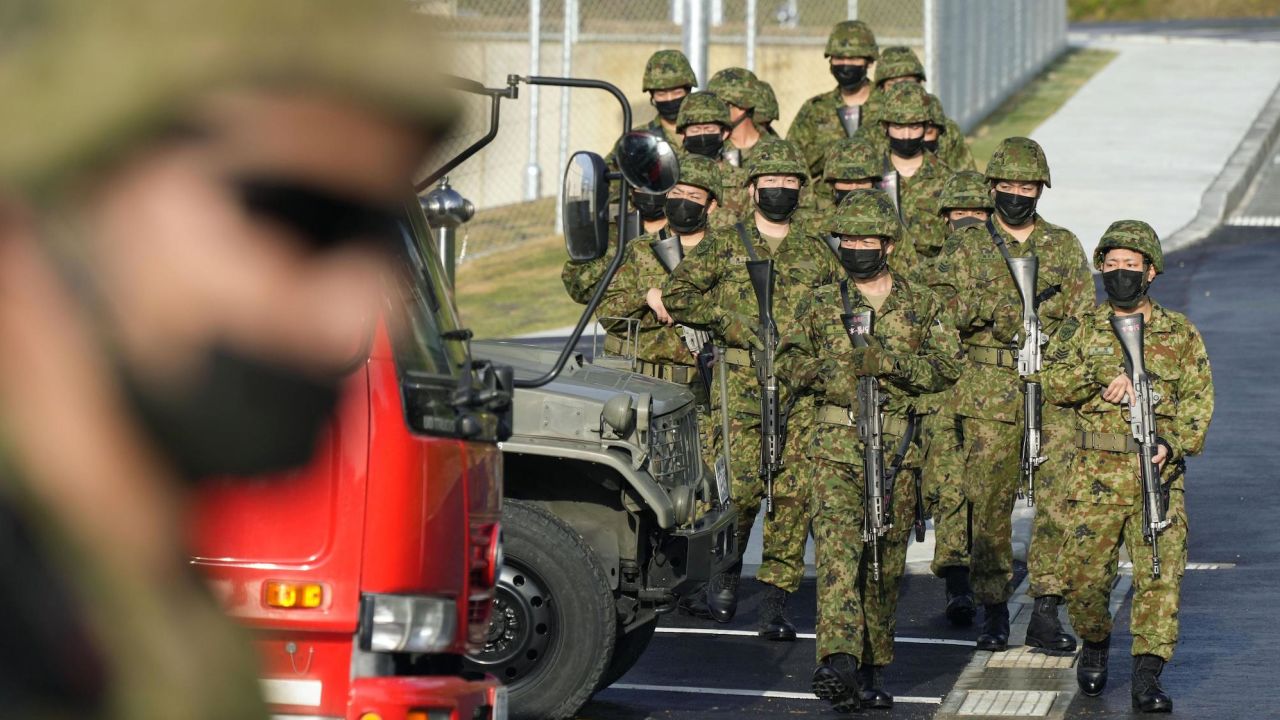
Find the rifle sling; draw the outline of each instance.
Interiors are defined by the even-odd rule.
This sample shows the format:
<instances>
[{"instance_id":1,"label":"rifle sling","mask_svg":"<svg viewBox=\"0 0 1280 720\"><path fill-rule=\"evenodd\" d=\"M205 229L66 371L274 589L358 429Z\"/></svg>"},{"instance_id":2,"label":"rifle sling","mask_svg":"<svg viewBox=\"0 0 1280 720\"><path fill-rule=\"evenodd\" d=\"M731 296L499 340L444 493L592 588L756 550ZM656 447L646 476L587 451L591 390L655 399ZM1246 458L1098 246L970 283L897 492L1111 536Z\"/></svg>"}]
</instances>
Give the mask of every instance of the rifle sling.
<instances>
[{"instance_id":1,"label":"rifle sling","mask_svg":"<svg viewBox=\"0 0 1280 720\"><path fill-rule=\"evenodd\" d=\"M757 253L753 242L750 237L750 234L741 222L735 223L735 229L744 245L748 255L752 261L757 261L760 259Z\"/></svg>"},{"instance_id":2,"label":"rifle sling","mask_svg":"<svg viewBox=\"0 0 1280 720\"><path fill-rule=\"evenodd\" d=\"M1016 289L1016 279L1013 275L1013 270L1010 264L1011 256L1004 239L995 228L993 216L986 220L985 226L993 242L1003 257L1010 272L1011 279L1014 279ZM1037 309L1042 302L1051 298L1061 291L1061 284L1050 287L1033 298ZM1027 242L1032 256L1037 254L1033 239L1028 238Z\"/></svg>"}]
</instances>

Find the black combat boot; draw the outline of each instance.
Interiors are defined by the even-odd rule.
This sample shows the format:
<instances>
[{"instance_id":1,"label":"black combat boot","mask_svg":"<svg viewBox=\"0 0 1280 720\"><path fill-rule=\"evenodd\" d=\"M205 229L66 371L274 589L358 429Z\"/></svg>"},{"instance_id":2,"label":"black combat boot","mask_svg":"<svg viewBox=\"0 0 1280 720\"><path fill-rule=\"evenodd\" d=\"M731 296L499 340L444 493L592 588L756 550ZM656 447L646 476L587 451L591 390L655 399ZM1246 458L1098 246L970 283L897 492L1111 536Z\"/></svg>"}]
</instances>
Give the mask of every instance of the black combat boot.
<instances>
[{"instance_id":1,"label":"black combat boot","mask_svg":"<svg viewBox=\"0 0 1280 720\"><path fill-rule=\"evenodd\" d=\"M859 676L862 688L860 696L862 708L889 709L893 707L893 696L884 689L883 674L883 666L864 664L859 669Z\"/></svg>"},{"instance_id":2,"label":"black combat boot","mask_svg":"<svg viewBox=\"0 0 1280 720\"><path fill-rule=\"evenodd\" d=\"M706 600L712 619L720 623L726 623L731 622L736 613L738 598L738 593L742 563L740 561L723 572L712 577L707 586L706 595Z\"/></svg>"},{"instance_id":3,"label":"black combat boot","mask_svg":"<svg viewBox=\"0 0 1280 720\"><path fill-rule=\"evenodd\" d=\"M1053 594L1035 598L1032 615L1026 633L1025 643L1028 647L1039 648L1054 653L1073 654L1077 645L1075 638L1064 630L1059 619L1058 608L1062 601L1062 597Z\"/></svg>"},{"instance_id":4,"label":"black combat boot","mask_svg":"<svg viewBox=\"0 0 1280 720\"><path fill-rule=\"evenodd\" d=\"M861 690L857 661L853 656L845 653L834 653L825 657L815 670L812 680L812 691L819 698L828 701L836 712L845 713L856 712L861 708L860 699Z\"/></svg>"},{"instance_id":5,"label":"black combat boot","mask_svg":"<svg viewBox=\"0 0 1280 720\"><path fill-rule=\"evenodd\" d=\"M1095 642L1087 640L1083 640L1083 648L1077 664L1077 683L1083 693L1088 696L1097 697L1103 692L1108 678L1108 662L1110 635L1101 641Z\"/></svg>"},{"instance_id":6,"label":"black combat boot","mask_svg":"<svg viewBox=\"0 0 1280 720\"><path fill-rule=\"evenodd\" d=\"M1160 657L1153 655L1136 655L1133 661L1133 673L1131 681L1132 706L1134 710L1145 713L1171 713L1173 708L1172 699L1163 691L1159 680L1165 663Z\"/></svg>"},{"instance_id":7,"label":"black combat boot","mask_svg":"<svg viewBox=\"0 0 1280 720\"><path fill-rule=\"evenodd\" d=\"M711 619L711 612L706 601L706 586L705 584L682 596L677 603L677 609L682 613L701 619Z\"/></svg>"},{"instance_id":8,"label":"black combat boot","mask_svg":"<svg viewBox=\"0 0 1280 720\"><path fill-rule=\"evenodd\" d=\"M796 640L796 628L786 616L786 603L791 593L772 585L766 585L766 591L759 610L758 619L758 634L761 638L772 641L790 642Z\"/></svg>"},{"instance_id":9,"label":"black combat boot","mask_svg":"<svg viewBox=\"0 0 1280 720\"><path fill-rule=\"evenodd\" d=\"M945 615L952 624L959 627L966 627L971 626L976 615L976 606L970 581L970 568L961 566L952 566L944 569L944 575L946 582L946 598Z\"/></svg>"},{"instance_id":10,"label":"black combat boot","mask_svg":"<svg viewBox=\"0 0 1280 720\"><path fill-rule=\"evenodd\" d=\"M983 630L976 641L977 650L1004 652L1007 648L1009 633L1009 612L1007 603L984 604L984 619Z\"/></svg>"}]
</instances>

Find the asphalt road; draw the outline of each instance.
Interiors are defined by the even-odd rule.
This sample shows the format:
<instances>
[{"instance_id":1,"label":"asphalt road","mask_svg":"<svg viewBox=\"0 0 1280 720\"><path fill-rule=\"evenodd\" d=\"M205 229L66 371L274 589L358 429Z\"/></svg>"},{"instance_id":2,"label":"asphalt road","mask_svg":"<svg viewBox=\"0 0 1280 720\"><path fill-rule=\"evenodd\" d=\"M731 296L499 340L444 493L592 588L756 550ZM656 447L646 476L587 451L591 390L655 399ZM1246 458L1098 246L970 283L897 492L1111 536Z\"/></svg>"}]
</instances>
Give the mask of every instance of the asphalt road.
<instances>
[{"instance_id":1,"label":"asphalt road","mask_svg":"<svg viewBox=\"0 0 1280 720\"><path fill-rule=\"evenodd\" d=\"M1188 314L1205 338L1214 372L1217 408L1203 456L1190 460L1187 487L1191 564L1182 586L1182 642L1164 677L1179 716L1190 718L1280 717L1280 685L1271 680L1277 644L1280 582L1280 496L1275 491L1274 439L1280 420L1280 312L1280 228L1222 226L1203 243L1170 256L1151 293L1163 304ZM789 644L766 643L751 635L761 585L747 579L738 618L727 627L668 615L644 658L617 685L600 693L580 714L583 719L833 717L834 712L807 692L815 658L812 638ZM907 575L899 615L897 660L887 673L887 687L900 698L893 717L931 718L976 653L962 641L972 641L975 632L952 629L939 614L943 583L925 573ZM1128 597L1123 598L1112 643L1112 682L1100 699L1076 697L1053 713L1059 716L1098 718L1129 716ZM814 586L808 579L793 603L793 618L803 634L814 632ZM1257 191L1240 214L1274 214L1277 199ZM1265 172L1257 186L1269 187L1274 178Z\"/></svg>"}]
</instances>

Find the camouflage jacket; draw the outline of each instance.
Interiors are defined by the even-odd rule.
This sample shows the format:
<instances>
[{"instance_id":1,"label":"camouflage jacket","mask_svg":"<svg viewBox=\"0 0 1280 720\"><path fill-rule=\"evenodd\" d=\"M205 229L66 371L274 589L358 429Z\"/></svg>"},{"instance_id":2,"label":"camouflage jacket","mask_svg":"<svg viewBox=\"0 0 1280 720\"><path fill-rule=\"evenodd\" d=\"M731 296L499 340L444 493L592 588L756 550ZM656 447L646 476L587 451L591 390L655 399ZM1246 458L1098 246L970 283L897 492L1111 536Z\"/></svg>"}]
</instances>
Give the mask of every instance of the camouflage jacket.
<instances>
[{"instance_id":1,"label":"camouflage jacket","mask_svg":"<svg viewBox=\"0 0 1280 720\"><path fill-rule=\"evenodd\" d=\"M1155 406L1157 436L1169 443L1172 453L1164 468L1164 480L1182 488L1182 473L1173 470L1186 457L1201 452L1215 406L1211 370L1204 343L1198 331L1185 316L1152 302L1151 320L1144 328L1144 360L1154 393L1159 399ZM1124 354L1108 320L1113 310L1106 302L1060 324L1054 341L1061 359L1042 373L1045 401L1075 409L1081 431L1111 433L1130 438L1128 412L1124 405L1103 401L1101 394L1108 384L1124 371ZM1077 462L1086 466L1087 472L1076 472L1071 480L1070 498L1108 504L1139 504L1142 500L1136 455L1098 450L1080 451Z\"/></svg>"},{"instance_id":2,"label":"camouflage jacket","mask_svg":"<svg viewBox=\"0 0 1280 720\"><path fill-rule=\"evenodd\" d=\"M601 258L583 263L577 263L571 260L566 260L562 269L561 279L567 293L574 302L584 306L588 303L595 288L604 277L611 259L608 254Z\"/></svg>"},{"instance_id":3,"label":"camouflage jacket","mask_svg":"<svg viewBox=\"0 0 1280 720\"><path fill-rule=\"evenodd\" d=\"M883 356L878 361L882 392L886 400L885 415L904 420L917 395L939 392L952 384L960 374L961 355L957 334L942 319L943 305L928 288L895 275L893 288L874 318L874 335L882 347ZM839 281L824 285L796 300L796 317L783 324L778 363L781 375L795 393L814 395L816 406L833 405L848 408L855 419L858 413L857 392L858 377L864 370L861 351L855 351L839 317L845 310ZM819 423L810 449L813 455L851 464L860 460L862 447L856 427ZM852 281L845 281L850 308L856 313L870 307Z\"/></svg>"},{"instance_id":4,"label":"camouflage jacket","mask_svg":"<svg viewBox=\"0 0 1280 720\"><path fill-rule=\"evenodd\" d=\"M826 154L832 142L844 138L846 134L837 114L844 103L839 87L810 98L801 107L788 130L786 139L795 144L802 154L811 176L819 179L822 175ZM873 90L867 102L862 105L860 126L864 128L875 123L874 110L880 90Z\"/></svg>"},{"instance_id":5,"label":"camouflage jacket","mask_svg":"<svg viewBox=\"0 0 1280 720\"><path fill-rule=\"evenodd\" d=\"M940 135L937 155L949 167L956 172L967 170L976 170L975 160L963 133L956 122L948 116L946 120L945 132Z\"/></svg>"},{"instance_id":6,"label":"camouflage jacket","mask_svg":"<svg viewBox=\"0 0 1280 720\"><path fill-rule=\"evenodd\" d=\"M923 260L917 267L915 279L930 287L944 303L949 303L962 289L957 283L967 275L955 271L956 262L960 259L957 254L963 248L967 252L978 249L980 245L992 243L988 233L982 225L974 225L964 227L947 235L941 251L936 256ZM943 225L949 229L950 225Z\"/></svg>"},{"instance_id":7,"label":"camouflage jacket","mask_svg":"<svg viewBox=\"0 0 1280 720\"><path fill-rule=\"evenodd\" d=\"M677 322L711 331L718 346L750 351L759 323L758 305L745 265L751 258L735 227L714 229L684 259L662 286L664 306ZM843 273L824 241L808 233L798 224L794 223L774 254L753 223L744 224L759 259L773 259L775 263L775 299L773 312L776 323L795 314L792 310L797 297ZM759 394L754 369L731 366L729 408L736 413L754 415L759 414Z\"/></svg>"},{"instance_id":8,"label":"camouflage jacket","mask_svg":"<svg viewBox=\"0 0 1280 720\"><path fill-rule=\"evenodd\" d=\"M683 329L679 326L670 327L658 322L644 299L649 288L660 287L668 277L668 273L659 261L651 248L651 244L666 230L656 234L646 234L628 244L624 260L604 296L597 314L601 318L627 318L639 321L639 334L636 352L637 360L661 364L694 365L696 358L685 342Z\"/></svg>"},{"instance_id":9,"label":"camouflage jacket","mask_svg":"<svg viewBox=\"0 0 1280 720\"><path fill-rule=\"evenodd\" d=\"M939 276L950 276L950 281L937 281L954 289L955 293L948 306L964 345L1015 350L1013 341L1020 328L1020 301L1007 265L984 225L965 231L950 258L938 264ZM1052 292L1037 307L1044 333L1051 338L1064 319L1087 312L1094 302L1093 280L1077 236L1036 216L1035 227L1027 242L1016 243L993 218L992 225L1004 241L1012 257L1025 256L1034 251L1040 261L1036 288L1041 295ZM1000 366L969 360L952 393L953 411L959 415L1013 423L1020 417L1020 380L1015 367ZM1060 360L1061 348L1053 339L1042 351L1045 368Z\"/></svg>"},{"instance_id":10,"label":"camouflage jacket","mask_svg":"<svg viewBox=\"0 0 1280 720\"><path fill-rule=\"evenodd\" d=\"M899 176L900 212L906 234L917 255L921 259L936 256L940 251L945 239L947 226L939 214L938 199L943 187L953 172L934 154L925 152L922 164L911 177ZM887 151L885 157L885 172L894 171Z\"/></svg>"}]
</instances>

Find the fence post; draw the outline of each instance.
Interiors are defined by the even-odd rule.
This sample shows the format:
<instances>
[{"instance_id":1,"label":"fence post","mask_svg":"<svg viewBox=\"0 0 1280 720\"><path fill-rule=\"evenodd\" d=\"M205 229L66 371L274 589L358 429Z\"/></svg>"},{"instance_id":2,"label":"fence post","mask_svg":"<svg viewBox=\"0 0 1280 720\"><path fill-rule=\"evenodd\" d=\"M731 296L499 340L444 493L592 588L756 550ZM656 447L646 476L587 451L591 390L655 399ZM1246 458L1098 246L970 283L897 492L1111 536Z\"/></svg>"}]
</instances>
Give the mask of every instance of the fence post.
<instances>
[{"instance_id":1,"label":"fence post","mask_svg":"<svg viewBox=\"0 0 1280 720\"><path fill-rule=\"evenodd\" d=\"M572 77L572 50L577 38L578 30L578 0L564 0L562 39L562 77ZM571 88L561 88L560 127L557 173L561 172L566 167L569 149L570 127L570 98ZM557 182L556 187L557 200L555 210L555 232L559 234L563 233L563 182Z\"/></svg>"},{"instance_id":2,"label":"fence post","mask_svg":"<svg viewBox=\"0 0 1280 720\"><path fill-rule=\"evenodd\" d=\"M939 49L937 46L938 42L938 30L937 21L938 3L934 0L924 0L923 9L924 59L926 78L926 87L932 92L936 94L940 83L937 78Z\"/></svg>"},{"instance_id":3,"label":"fence post","mask_svg":"<svg viewBox=\"0 0 1280 720\"><path fill-rule=\"evenodd\" d=\"M536 200L540 193L540 184L541 174L538 151L539 141L539 86L531 85L527 88L529 100L529 122L528 161L525 172L524 197L525 202ZM541 0L530 0L530 75L540 75L540 57L541 41L540 30Z\"/></svg>"},{"instance_id":4,"label":"fence post","mask_svg":"<svg viewBox=\"0 0 1280 720\"><path fill-rule=\"evenodd\" d=\"M690 62L696 78L700 80L700 87L704 87L708 79L708 15L707 0L684 0L684 19L682 35L684 53Z\"/></svg>"},{"instance_id":5,"label":"fence post","mask_svg":"<svg viewBox=\"0 0 1280 720\"><path fill-rule=\"evenodd\" d=\"M755 71L757 28L757 0L746 0L745 11L745 66L748 70Z\"/></svg>"},{"instance_id":6,"label":"fence post","mask_svg":"<svg viewBox=\"0 0 1280 720\"><path fill-rule=\"evenodd\" d=\"M858 19L858 0L847 0L847 20L854 20Z\"/></svg>"}]
</instances>

